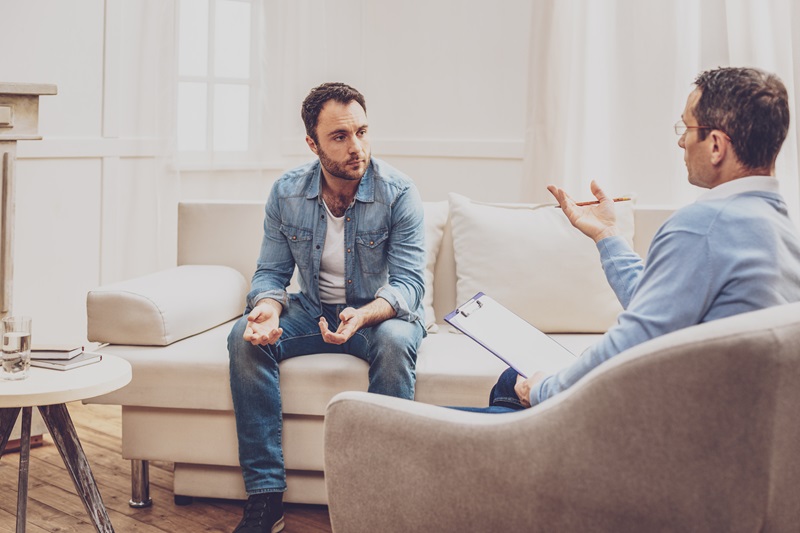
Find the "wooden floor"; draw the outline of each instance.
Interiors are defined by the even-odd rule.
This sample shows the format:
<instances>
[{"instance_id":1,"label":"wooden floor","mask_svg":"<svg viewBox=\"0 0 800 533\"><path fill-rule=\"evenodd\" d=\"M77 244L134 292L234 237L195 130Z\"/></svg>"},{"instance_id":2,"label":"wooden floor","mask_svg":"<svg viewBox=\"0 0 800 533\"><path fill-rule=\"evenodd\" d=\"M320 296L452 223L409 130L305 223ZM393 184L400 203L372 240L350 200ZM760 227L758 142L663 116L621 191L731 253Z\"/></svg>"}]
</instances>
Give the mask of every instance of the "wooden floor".
<instances>
[{"instance_id":1,"label":"wooden floor","mask_svg":"<svg viewBox=\"0 0 800 533\"><path fill-rule=\"evenodd\" d=\"M156 533L231 532L240 519L243 506L242 501L197 498L189 506L175 506L172 494L172 463L150 462L150 493L154 503L149 509L134 509L127 506L130 495L130 462L121 458L121 429L120 410L119 406L89 405L73 402L68 408L116 532ZM47 434L43 445L32 449L29 471L28 533L90 533L94 531L57 450ZM19 453L11 452L4 455L0 461L0 533L14 533L15 523ZM312 533L331 532L326 506L286 504L286 532Z\"/></svg>"}]
</instances>

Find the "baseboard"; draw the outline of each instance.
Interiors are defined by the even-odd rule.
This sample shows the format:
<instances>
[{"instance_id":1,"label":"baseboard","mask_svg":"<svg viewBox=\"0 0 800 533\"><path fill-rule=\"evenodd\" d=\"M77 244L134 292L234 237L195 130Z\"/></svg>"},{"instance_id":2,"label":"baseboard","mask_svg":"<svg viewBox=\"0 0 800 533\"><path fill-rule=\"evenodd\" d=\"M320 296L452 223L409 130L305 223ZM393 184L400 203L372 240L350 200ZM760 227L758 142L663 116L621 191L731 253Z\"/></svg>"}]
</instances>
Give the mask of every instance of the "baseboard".
<instances>
[{"instance_id":1,"label":"baseboard","mask_svg":"<svg viewBox=\"0 0 800 533\"><path fill-rule=\"evenodd\" d=\"M16 439L11 439L8 441L3 454L20 451L22 438L18 438ZM30 444L31 448L37 447L43 445L43 435L31 435L30 440Z\"/></svg>"}]
</instances>

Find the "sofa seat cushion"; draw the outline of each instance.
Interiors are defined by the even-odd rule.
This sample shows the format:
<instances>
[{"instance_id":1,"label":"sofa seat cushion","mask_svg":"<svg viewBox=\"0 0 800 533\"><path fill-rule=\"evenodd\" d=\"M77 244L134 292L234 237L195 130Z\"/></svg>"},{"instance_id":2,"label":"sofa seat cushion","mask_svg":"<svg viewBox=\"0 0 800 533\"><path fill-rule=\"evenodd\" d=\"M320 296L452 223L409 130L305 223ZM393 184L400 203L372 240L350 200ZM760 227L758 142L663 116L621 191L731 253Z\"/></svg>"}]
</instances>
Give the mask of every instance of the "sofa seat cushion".
<instances>
[{"instance_id":1,"label":"sofa seat cushion","mask_svg":"<svg viewBox=\"0 0 800 533\"><path fill-rule=\"evenodd\" d=\"M130 361L132 368L132 380L128 385L111 393L92 399L91 403L99 403L148 407L180 408L214 410L227 410L232 408L228 376L227 337L235 321L231 321L166 346L108 345L95 351L118 356Z\"/></svg>"},{"instance_id":2,"label":"sofa seat cushion","mask_svg":"<svg viewBox=\"0 0 800 533\"><path fill-rule=\"evenodd\" d=\"M470 406L479 407L487 405L489 392L499 376L508 366L466 335L447 331L452 331L450 326L442 326L440 333L426 337L419 352L417 367L417 382L415 399L420 402L448 406ZM572 352L578 354L602 336L597 334L556 334L551 336Z\"/></svg>"},{"instance_id":3,"label":"sofa seat cushion","mask_svg":"<svg viewBox=\"0 0 800 533\"><path fill-rule=\"evenodd\" d=\"M233 407L229 385L227 337L233 325L232 321L165 347L147 347L123 345L109 345L98 351L123 357L132 363L133 374L131 383L124 388L91 400L91 402L132 406L231 411ZM424 339L418 354L416 400L441 405L483 406L498 376L505 368L504 364L466 336L448 332L448 327L442 326L441 333L431 334ZM349 355L324 353L292 358L280 364L283 413L288 414L323 416L329 401L340 392L351 390L368 390L368 366L365 361ZM575 353L579 353L600 336L589 334L565 334L552 336Z\"/></svg>"}]
</instances>

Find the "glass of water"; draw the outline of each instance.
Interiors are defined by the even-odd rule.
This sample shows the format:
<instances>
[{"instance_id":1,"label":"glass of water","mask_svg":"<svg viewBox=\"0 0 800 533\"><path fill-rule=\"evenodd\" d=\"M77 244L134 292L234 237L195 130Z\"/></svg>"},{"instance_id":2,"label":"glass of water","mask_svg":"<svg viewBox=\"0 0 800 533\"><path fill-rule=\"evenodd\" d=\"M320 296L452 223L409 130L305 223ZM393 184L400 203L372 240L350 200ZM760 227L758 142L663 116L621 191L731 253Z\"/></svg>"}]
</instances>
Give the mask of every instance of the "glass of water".
<instances>
[{"instance_id":1,"label":"glass of water","mask_svg":"<svg viewBox=\"0 0 800 533\"><path fill-rule=\"evenodd\" d=\"M2 370L0 370L0 378L8 380L19 380L27 378L30 366L31 344L31 318L22 316L11 316L2 319Z\"/></svg>"}]
</instances>

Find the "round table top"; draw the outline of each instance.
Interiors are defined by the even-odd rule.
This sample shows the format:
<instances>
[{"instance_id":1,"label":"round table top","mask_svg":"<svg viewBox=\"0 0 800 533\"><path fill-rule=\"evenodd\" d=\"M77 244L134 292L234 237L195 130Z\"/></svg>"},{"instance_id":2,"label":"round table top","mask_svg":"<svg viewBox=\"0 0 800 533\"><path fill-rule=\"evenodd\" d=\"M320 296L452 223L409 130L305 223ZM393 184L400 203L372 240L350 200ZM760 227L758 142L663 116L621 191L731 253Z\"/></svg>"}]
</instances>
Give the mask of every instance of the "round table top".
<instances>
[{"instance_id":1,"label":"round table top","mask_svg":"<svg viewBox=\"0 0 800 533\"><path fill-rule=\"evenodd\" d=\"M52 405L95 397L121 388L130 382L132 375L130 363L120 357L104 354L101 361L65 371L30 366L28 378L16 381L0 379L0 408Z\"/></svg>"}]
</instances>

